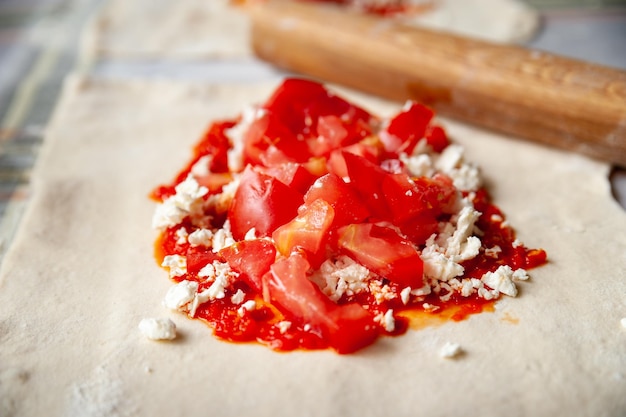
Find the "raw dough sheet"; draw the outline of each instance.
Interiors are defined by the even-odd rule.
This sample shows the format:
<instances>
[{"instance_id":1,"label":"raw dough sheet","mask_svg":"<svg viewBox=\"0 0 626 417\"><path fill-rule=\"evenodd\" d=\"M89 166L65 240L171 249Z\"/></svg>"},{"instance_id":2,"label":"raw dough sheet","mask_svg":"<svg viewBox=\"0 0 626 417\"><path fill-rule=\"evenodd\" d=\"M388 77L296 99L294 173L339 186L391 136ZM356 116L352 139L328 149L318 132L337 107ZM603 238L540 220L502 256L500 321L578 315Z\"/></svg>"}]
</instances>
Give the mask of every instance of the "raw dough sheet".
<instances>
[{"instance_id":1,"label":"raw dough sheet","mask_svg":"<svg viewBox=\"0 0 626 417\"><path fill-rule=\"evenodd\" d=\"M152 252L155 233L150 227L154 204L146 196L153 186L171 179L190 154L190 148L213 119L234 116L250 103L262 101L276 85L189 85L153 81L123 82L72 78L67 84L47 135L35 175L31 203L0 273L0 414L4 416L154 416L158 415L283 416L449 416L453 415L508 416L622 416L626 414L626 330L619 325L626 312L626 216L610 196L606 165L580 157L513 140L444 121L453 138L467 147L467 158L481 166L494 198L527 246L546 248L551 263L533 271L531 281L520 284L520 296L499 301L494 312L415 331L398 338L385 338L355 355L341 356L329 351L277 353L258 345L237 345L216 340L205 324L165 310L160 303L170 285L166 272L156 265ZM145 317L172 317L179 329L179 338L172 342L152 342L141 335L136 326ZM400 106L354 95L367 109L387 115ZM459 343L466 353L455 361L439 358L439 349L447 342Z\"/></svg>"},{"instance_id":2,"label":"raw dough sheet","mask_svg":"<svg viewBox=\"0 0 626 417\"><path fill-rule=\"evenodd\" d=\"M242 7L233 7L230 0L178 0L174 1L160 0L107 0L86 31L83 48L87 56L129 59L177 59L240 58L250 56L249 23ZM433 7L421 14L400 18L407 23L447 31L498 42L522 42L530 39L539 26L539 17L537 12L519 0L432 0Z\"/></svg>"}]
</instances>

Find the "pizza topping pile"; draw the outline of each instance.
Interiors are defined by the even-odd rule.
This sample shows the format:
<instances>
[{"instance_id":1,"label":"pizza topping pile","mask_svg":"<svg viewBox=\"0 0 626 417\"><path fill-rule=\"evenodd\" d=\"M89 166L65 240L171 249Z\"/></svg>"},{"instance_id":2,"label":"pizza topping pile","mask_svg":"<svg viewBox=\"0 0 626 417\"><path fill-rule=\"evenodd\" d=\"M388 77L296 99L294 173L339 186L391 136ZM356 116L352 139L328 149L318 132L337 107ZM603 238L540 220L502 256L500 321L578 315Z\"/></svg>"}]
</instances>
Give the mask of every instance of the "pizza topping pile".
<instances>
[{"instance_id":1,"label":"pizza topping pile","mask_svg":"<svg viewBox=\"0 0 626 417\"><path fill-rule=\"evenodd\" d=\"M434 314L455 308L454 320L479 311L502 295L517 296L516 282L528 279L526 270L546 262L545 251L528 249L515 238L515 233L482 187L478 169L465 161L462 146L451 144L444 130L433 121L434 112L420 104L409 101L396 116L383 120L327 90L323 85L303 79L286 79L263 105L245 110L239 119L213 123L194 149L193 158L171 184L158 187L152 194L159 203L152 224L158 230L157 257L175 283L167 294L163 305L209 323L217 337L232 341L257 341L277 350L334 348L339 353L353 352L374 342L382 334L402 335L408 327L407 311L420 311Z\"/></svg>"}]
</instances>

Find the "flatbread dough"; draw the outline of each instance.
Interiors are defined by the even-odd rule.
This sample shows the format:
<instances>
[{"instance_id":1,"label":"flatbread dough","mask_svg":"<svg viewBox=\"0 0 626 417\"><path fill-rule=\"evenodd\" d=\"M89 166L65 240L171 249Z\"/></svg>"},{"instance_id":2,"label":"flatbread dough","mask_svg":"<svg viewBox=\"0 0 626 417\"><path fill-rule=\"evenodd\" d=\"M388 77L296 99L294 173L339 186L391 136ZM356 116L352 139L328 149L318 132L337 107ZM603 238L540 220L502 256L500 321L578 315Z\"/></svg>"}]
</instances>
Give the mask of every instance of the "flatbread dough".
<instances>
[{"instance_id":1,"label":"flatbread dough","mask_svg":"<svg viewBox=\"0 0 626 417\"><path fill-rule=\"evenodd\" d=\"M229 0L179 0L175 1L159 0L108 0L85 32L84 51L87 56L132 59L147 59L152 58L171 59L238 58L252 55L249 39L249 23L242 9L231 5ZM488 40L503 42L521 42L529 39L537 30L539 18L537 12L518 0L432 0L433 7L418 15L402 18L406 23L449 31Z\"/></svg>"},{"instance_id":2,"label":"flatbread dough","mask_svg":"<svg viewBox=\"0 0 626 417\"><path fill-rule=\"evenodd\" d=\"M494 198L527 245L546 248L551 263L532 272L532 280L520 285L520 296L499 301L494 312L415 331L398 338L385 338L355 355L342 356L330 351L278 353L259 345L230 344L215 339L205 324L165 310L160 303L170 285L166 272L156 265L151 249L156 233L150 227L154 204L146 196L154 185L170 180L191 152L190 148L212 119L235 116L246 104L262 101L276 85L192 85L157 82L118 82L72 79L67 85L48 132L34 178L31 204L0 272L0 414L4 416L149 416L162 415L279 416L470 415L493 416L623 416L626 412L626 331L619 322L626 314L626 234L626 216L610 196L606 165L581 157L514 140L444 121L449 133L467 148L467 157L482 166ZM136 327L144 317L172 318L179 328L179 337L171 343L147 340ZM388 115L400 106L353 94L366 109ZM442 359L438 352L447 342L458 343L465 353L456 359Z\"/></svg>"}]
</instances>

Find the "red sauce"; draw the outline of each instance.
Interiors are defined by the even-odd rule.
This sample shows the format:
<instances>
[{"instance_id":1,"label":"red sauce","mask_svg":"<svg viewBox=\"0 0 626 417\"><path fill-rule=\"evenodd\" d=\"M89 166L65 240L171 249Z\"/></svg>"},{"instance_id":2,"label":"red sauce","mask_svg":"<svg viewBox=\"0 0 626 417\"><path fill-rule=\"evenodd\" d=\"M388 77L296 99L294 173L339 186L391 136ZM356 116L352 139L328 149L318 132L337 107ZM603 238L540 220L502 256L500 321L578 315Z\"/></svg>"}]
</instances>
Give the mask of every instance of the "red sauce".
<instances>
[{"instance_id":1,"label":"red sauce","mask_svg":"<svg viewBox=\"0 0 626 417\"><path fill-rule=\"evenodd\" d=\"M368 291L342 296L335 305L342 307L357 303L365 310L366 325L357 329L354 343L338 342L332 325L311 326L297 314L277 297L267 296L267 286L274 269L252 280L238 279L228 288L226 297L199 304L195 317L204 321L212 328L216 337L233 342L259 342L279 351L334 348L341 353L351 352L372 343L379 334L401 335L411 327L418 328L437 321L461 321L474 314L493 310L494 300L486 300L475 294L465 297L455 292L445 302L440 298L446 291L413 298L411 304L405 305L399 295L405 285L399 280L383 279L395 297L380 301ZM397 164L398 153L393 147L412 148L417 140L425 136L438 151L444 150L449 141L440 127L431 125L432 112L418 105L391 120L387 129L405 140L383 145L371 137L381 122L361 109L332 95L322 93L316 83L296 81L286 82L265 104L266 112L284 120L294 120L294 110L308 121L303 125L293 124L300 139L289 139L316 145L305 151L293 148L291 142L283 144L277 139L268 147L266 139L271 137L272 129L281 129L266 123L261 127L253 125L252 130L263 128L264 141L256 143L249 133L246 137L245 162L278 177L282 182L289 173L289 188L310 190L311 182L333 168L334 151L310 154L325 145L318 132L342 132L340 148L358 152L384 164ZM484 248L500 247L500 251L487 255L483 250L475 258L462 262L465 271L462 277L479 279L486 273L506 264L514 268L531 269L546 263L546 252L540 249L530 249L516 242L514 230L506 223L504 214L492 203L486 190L480 189L472 195L475 209L482 213L475 225L482 231L480 238ZM197 181L211 190L205 199L222 191L222 186L233 178L228 169L229 140L225 131L234 126L239 120L215 122L195 146L192 159L170 184L157 187L150 196L157 201L163 201L176 193L175 186L186 178L192 168L203 156L210 155L209 174L197 177ZM187 273L174 278L178 282L185 280L198 281L200 292L212 285L197 274L201 266L214 260L223 261L228 257L203 246L192 246L186 241L180 242L176 231L182 228L189 232L198 228L188 216L178 225L164 229L155 244L155 255L160 265L166 255L181 255L187 258ZM450 218L442 207L449 203L448 182L436 182L414 178L423 188L427 207L417 213L417 218L434 219L435 223ZM333 256L348 253L334 242L345 228L331 228L324 236L321 254ZM341 327L350 316L339 310L318 290L314 298L303 302L322 303L332 313ZM248 299L256 300L256 309L238 313L241 306L233 304L229 297L241 289ZM315 269L320 262L309 249L310 240L292 248ZM389 310L394 310L395 325L393 331L386 331L380 321L373 320ZM385 219L386 214L369 207L358 222L374 222ZM425 238L432 233L428 219L425 233L410 233L413 247L423 248ZM304 107L297 97L292 106L281 107L281 100L293 93L312 96ZM234 221L232 207L228 213L211 212L213 226L220 227L227 218ZM352 208L365 197L361 196L350 205L336 210L358 216L358 210ZM263 281L263 292L255 291L249 283ZM292 325L282 333L277 323L288 320ZM303 216L304 208L311 206L301 194L294 193L305 201L297 216ZM290 239L300 239L299 231L287 229ZM384 180L389 174L369 167ZM339 112L339 118L327 117L331 110ZM355 330L348 326L346 337L353 337ZM291 163L306 170L293 172ZM317 126L309 120L320 116ZM349 176L351 161L346 159ZM412 279L421 284L421 276ZM341 120L341 125L329 125ZM372 179L373 194L376 188ZM288 258L284 253L279 259Z\"/></svg>"}]
</instances>

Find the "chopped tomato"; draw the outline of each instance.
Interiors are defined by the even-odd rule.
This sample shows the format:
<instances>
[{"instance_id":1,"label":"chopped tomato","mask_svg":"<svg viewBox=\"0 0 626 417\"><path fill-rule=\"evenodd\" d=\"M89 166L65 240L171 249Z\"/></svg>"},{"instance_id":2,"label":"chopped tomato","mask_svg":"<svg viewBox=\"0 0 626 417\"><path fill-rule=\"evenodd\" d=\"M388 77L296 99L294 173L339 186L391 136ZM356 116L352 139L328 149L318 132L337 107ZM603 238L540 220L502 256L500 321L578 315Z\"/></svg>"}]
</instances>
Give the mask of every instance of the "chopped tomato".
<instances>
[{"instance_id":1,"label":"chopped tomato","mask_svg":"<svg viewBox=\"0 0 626 417\"><path fill-rule=\"evenodd\" d=\"M249 166L244 171L241 177L240 184L236 192L228 213L233 237L237 240L242 240L247 232L254 226L258 237L270 236L276 228L296 217L298 207L303 203L302 195L275 178L264 174Z\"/></svg>"},{"instance_id":2,"label":"chopped tomato","mask_svg":"<svg viewBox=\"0 0 626 417\"><path fill-rule=\"evenodd\" d=\"M335 214L333 223L333 227L337 228L352 223L359 223L365 220L370 214L368 209L354 189L335 174L330 173L318 179L310 188L305 195L304 201L307 206L319 198L327 202L333 207Z\"/></svg>"},{"instance_id":3,"label":"chopped tomato","mask_svg":"<svg viewBox=\"0 0 626 417\"><path fill-rule=\"evenodd\" d=\"M277 179L292 188L303 194L306 192L316 179L316 176L307 170L304 165L292 162L288 162L280 164L273 165L266 168L261 168L262 172Z\"/></svg>"},{"instance_id":4,"label":"chopped tomato","mask_svg":"<svg viewBox=\"0 0 626 417\"><path fill-rule=\"evenodd\" d=\"M432 148L436 152L441 153L449 144L449 140L443 128L436 126L431 125L426 129L425 136L427 142Z\"/></svg>"},{"instance_id":5,"label":"chopped tomato","mask_svg":"<svg viewBox=\"0 0 626 417\"><path fill-rule=\"evenodd\" d=\"M295 219L275 230L272 236L280 253L287 256L295 250L300 249L304 250L310 263L316 268L325 260L326 256L325 244L328 238L328 233L335 215L335 211L329 203L321 199L317 199L305 207Z\"/></svg>"},{"instance_id":6,"label":"chopped tomato","mask_svg":"<svg viewBox=\"0 0 626 417\"><path fill-rule=\"evenodd\" d=\"M214 261L219 259L218 255L214 253L210 250L209 251L193 250L189 249L187 253L186 258L187 266L187 270L188 274L196 274L203 268Z\"/></svg>"},{"instance_id":7,"label":"chopped tomato","mask_svg":"<svg viewBox=\"0 0 626 417\"><path fill-rule=\"evenodd\" d=\"M404 287L420 288L423 284L423 263L417 251L411 242L403 238L392 229L369 223L348 225L338 230L338 246L351 257L372 271Z\"/></svg>"},{"instance_id":8,"label":"chopped tomato","mask_svg":"<svg viewBox=\"0 0 626 417\"><path fill-rule=\"evenodd\" d=\"M413 150L420 139L424 137L427 127L434 115L433 111L424 105L414 102L409 102L402 111L392 118L386 130L381 132L380 138L384 144L387 151L396 153L403 152L410 154Z\"/></svg>"},{"instance_id":9,"label":"chopped tomato","mask_svg":"<svg viewBox=\"0 0 626 417\"><path fill-rule=\"evenodd\" d=\"M232 269L239 273L241 278L254 290L260 295L262 292L262 276L269 271L270 267L276 259L276 249L270 241L263 239L257 239L248 241L241 241L220 251L218 254L226 260Z\"/></svg>"},{"instance_id":10,"label":"chopped tomato","mask_svg":"<svg viewBox=\"0 0 626 417\"><path fill-rule=\"evenodd\" d=\"M308 279L306 274L310 267L308 262L302 255L295 253L286 258L281 259L272 265L269 272L263 278L264 292L264 299L278 307L287 319L299 324L308 324L312 330L329 341L330 346L340 353L349 353L368 345L374 341L378 335L378 327L374 325L372 316L358 304L337 305L331 301Z\"/></svg>"},{"instance_id":11,"label":"chopped tomato","mask_svg":"<svg viewBox=\"0 0 626 417\"><path fill-rule=\"evenodd\" d=\"M348 175L350 179L350 185L354 188L361 198L367 205L372 214L381 219L389 219L389 208L385 199L382 184L389 174L377 165L369 161L364 157L347 152L343 152L343 157L345 161Z\"/></svg>"}]
</instances>

